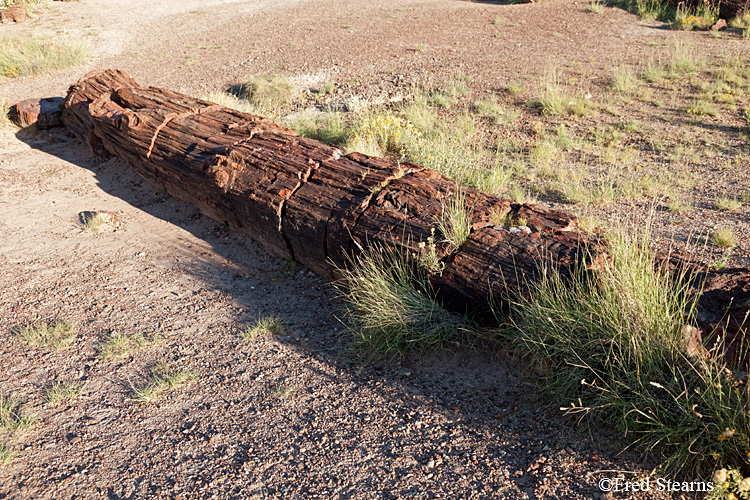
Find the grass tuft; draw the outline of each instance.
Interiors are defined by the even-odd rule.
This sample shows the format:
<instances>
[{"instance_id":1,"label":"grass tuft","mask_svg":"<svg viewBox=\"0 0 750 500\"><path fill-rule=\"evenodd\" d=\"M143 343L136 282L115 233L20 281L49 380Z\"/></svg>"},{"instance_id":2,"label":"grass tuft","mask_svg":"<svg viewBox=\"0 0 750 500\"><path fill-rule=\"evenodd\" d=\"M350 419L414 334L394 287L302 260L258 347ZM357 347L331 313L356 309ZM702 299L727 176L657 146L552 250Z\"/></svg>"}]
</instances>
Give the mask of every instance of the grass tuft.
<instances>
[{"instance_id":1,"label":"grass tuft","mask_svg":"<svg viewBox=\"0 0 750 500\"><path fill-rule=\"evenodd\" d=\"M547 367L545 386L557 400L570 401L562 410L587 416L598 422L616 423L633 444L662 454L664 472L706 473L718 464L743 464L750 447L750 420L745 411L750 395L744 386L736 390L718 353L705 354L691 342L693 331L689 325L698 295L692 295L688 277L655 264L649 251L648 229L640 235L620 231L610 237L608 253L612 260L585 271L583 266L568 279L558 269L546 268L538 281L530 285L530 294L514 300L510 336Z\"/></svg>"},{"instance_id":2,"label":"grass tuft","mask_svg":"<svg viewBox=\"0 0 750 500\"><path fill-rule=\"evenodd\" d=\"M50 386L45 389L45 399L47 402L52 404L66 400L71 400L76 398L80 393L81 386L79 384L54 381L51 386Z\"/></svg>"},{"instance_id":3,"label":"grass tuft","mask_svg":"<svg viewBox=\"0 0 750 500\"><path fill-rule=\"evenodd\" d=\"M76 325L72 322L59 320L52 324L41 324L36 326L20 329L15 332L15 336L31 345L42 345L56 349L66 348L72 343L75 338Z\"/></svg>"},{"instance_id":4,"label":"grass tuft","mask_svg":"<svg viewBox=\"0 0 750 500\"><path fill-rule=\"evenodd\" d=\"M10 444L4 442L0 442L0 465L6 465L13 461L17 457L17 453Z\"/></svg>"},{"instance_id":5,"label":"grass tuft","mask_svg":"<svg viewBox=\"0 0 750 500\"><path fill-rule=\"evenodd\" d=\"M0 434L8 434L12 437L18 433L22 433L30 429L34 424L35 419L30 416L24 416L20 414L21 400L12 396L6 396L0 392Z\"/></svg>"},{"instance_id":6,"label":"grass tuft","mask_svg":"<svg viewBox=\"0 0 750 500\"><path fill-rule=\"evenodd\" d=\"M715 206L717 210L730 212L735 211L742 207L742 201L738 199L733 198L724 196L719 196L715 202Z\"/></svg>"},{"instance_id":7,"label":"grass tuft","mask_svg":"<svg viewBox=\"0 0 750 500\"><path fill-rule=\"evenodd\" d=\"M76 39L56 39L40 37L28 38L14 38L0 37L0 76L12 78L44 74L79 64L85 59L88 53L88 46L84 41Z\"/></svg>"},{"instance_id":8,"label":"grass tuft","mask_svg":"<svg viewBox=\"0 0 750 500\"><path fill-rule=\"evenodd\" d=\"M262 335L281 335L286 331L284 319L274 316L269 316L267 317L258 319L255 323L246 326L240 334L243 339L248 340L252 340Z\"/></svg>"},{"instance_id":9,"label":"grass tuft","mask_svg":"<svg viewBox=\"0 0 750 500\"><path fill-rule=\"evenodd\" d=\"M260 111L251 103L248 100L239 98L233 94L225 92L211 92L208 94L201 97L203 99L228 108L234 109L241 112L256 115L258 115Z\"/></svg>"},{"instance_id":10,"label":"grass tuft","mask_svg":"<svg viewBox=\"0 0 750 500\"><path fill-rule=\"evenodd\" d=\"M737 239L736 235L732 229L724 227L716 230L711 236L711 240L714 245L718 247L725 248L732 248L737 246Z\"/></svg>"},{"instance_id":11,"label":"grass tuft","mask_svg":"<svg viewBox=\"0 0 750 500\"><path fill-rule=\"evenodd\" d=\"M250 79L241 85L240 97L248 101L258 110L266 114L275 116L280 114L284 109L291 105L297 95L296 87L286 78L276 75L267 75L269 76L255 77Z\"/></svg>"},{"instance_id":12,"label":"grass tuft","mask_svg":"<svg viewBox=\"0 0 750 500\"><path fill-rule=\"evenodd\" d=\"M350 261L348 268L338 270L343 278L338 284L348 305L348 323L358 346L377 355L389 355L428 351L441 347L447 342L457 339L462 332L467 330L467 324L463 317L449 313L435 302L427 283L426 270L418 266L413 266L394 249L368 248Z\"/></svg>"},{"instance_id":13,"label":"grass tuft","mask_svg":"<svg viewBox=\"0 0 750 500\"><path fill-rule=\"evenodd\" d=\"M441 216L436 222L438 230L443 238L443 242L447 243L449 252L455 252L461 248L468 238L471 232L471 210L466 207L466 197L464 192L459 188L454 195L445 203L443 203Z\"/></svg>"},{"instance_id":14,"label":"grass tuft","mask_svg":"<svg viewBox=\"0 0 750 500\"><path fill-rule=\"evenodd\" d=\"M174 371L167 364L161 363L152 368L149 378L146 383L138 387L131 384L131 390L132 394L131 401L143 404L152 402L164 394L177 389L195 379L195 375L189 372L183 371Z\"/></svg>"},{"instance_id":15,"label":"grass tuft","mask_svg":"<svg viewBox=\"0 0 750 500\"><path fill-rule=\"evenodd\" d=\"M152 338L148 339L141 333L128 334L123 332L115 331L105 338L98 347L98 355L101 359L106 360L122 357L135 350L157 341L159 339Z\"/></svg>"}]
</instances>

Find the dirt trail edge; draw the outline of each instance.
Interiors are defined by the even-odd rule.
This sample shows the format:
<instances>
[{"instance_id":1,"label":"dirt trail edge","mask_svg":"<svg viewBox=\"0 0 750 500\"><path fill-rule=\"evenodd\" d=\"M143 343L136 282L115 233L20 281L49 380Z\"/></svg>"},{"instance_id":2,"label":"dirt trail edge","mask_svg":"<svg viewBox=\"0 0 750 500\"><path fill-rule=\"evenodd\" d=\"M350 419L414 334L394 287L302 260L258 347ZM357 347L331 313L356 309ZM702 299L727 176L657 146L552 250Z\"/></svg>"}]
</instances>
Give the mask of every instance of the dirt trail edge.
<instances>
[{"instance_id":1,"label":"dirt trail edge","mask_svg":"<svg viewBox=\"0 0 750 500\"><path fill-rule=\"evenodd\" d=\"M446 204L459 190L455 182L427 168L354 153L346 155L335 146L300 136L268 119L240 112L168 90L142 87L128 74L116 69L89 73L71 87L63 105L62 122L98 156L121 156L141 174L169 193L194 205L204 214L261 243L272 255L292 259L329 278L355 249L377 242L409 255L422 250ZM501 300L533 278L544 261L570 269L583 251L600 251L597 242L578 232L574 215L530 205L514 203L467 188L459 188L471 220L471 234L457 250L443 243L435 249L446 269L431 280L440 298L455 309L470 312L481 318L490 316L491 299ZM717 330L718 326L732 352L739 350L737 344L750 308L750 270L742 268L700 272L706 283L697 318L705 335ZM504 217L505 226L495 222Z\"/></svg>"}]
</instances>

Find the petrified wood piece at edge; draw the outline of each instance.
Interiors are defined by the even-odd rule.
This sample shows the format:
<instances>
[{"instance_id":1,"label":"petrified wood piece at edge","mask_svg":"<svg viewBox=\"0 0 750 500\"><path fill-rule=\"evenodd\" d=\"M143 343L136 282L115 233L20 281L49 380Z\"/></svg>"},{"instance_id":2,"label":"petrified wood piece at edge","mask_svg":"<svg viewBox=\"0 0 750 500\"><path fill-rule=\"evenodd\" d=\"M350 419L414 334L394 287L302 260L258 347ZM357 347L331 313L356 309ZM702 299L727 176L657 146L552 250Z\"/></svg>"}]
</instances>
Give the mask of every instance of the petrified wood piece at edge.
<instances>
[{"instance_id":1,"label":"petrified wood piece at edge","mask_svg":"<svg viewBox=\"0 0 750 500\"><path fill-rule=\"evenodd\" d=\"M115 70L92 72L71 87L63 106L62 122L98 155L113 154L123 158L139 172L166 191L198 207L203 213L260 242L272 255L294 259L324 276L333 277L335 265L343 265L347 256L361 246L376 244L396 247L404 252L418 252L433 232L445 201L456 194L455 182L435 172L413 164L396 162L357 153L346 155L337 147L304 137L266 118L250 115L164 89L140 87L127 73ZM489 309L489 296L502 297L505 286L517 287L519 276L532 277L545 257L573 262L583 239L577 232L575 218L568 214L515 203L469 189L463 190L474 228L468 242L455 253L439 242L437 252L447 266L442 276L432 282L443 299L459 308L485 314ZM510 233L507 227L491 226L490 219L506 214L526 219L531 232Z\"/></svg>"}]
</instances>

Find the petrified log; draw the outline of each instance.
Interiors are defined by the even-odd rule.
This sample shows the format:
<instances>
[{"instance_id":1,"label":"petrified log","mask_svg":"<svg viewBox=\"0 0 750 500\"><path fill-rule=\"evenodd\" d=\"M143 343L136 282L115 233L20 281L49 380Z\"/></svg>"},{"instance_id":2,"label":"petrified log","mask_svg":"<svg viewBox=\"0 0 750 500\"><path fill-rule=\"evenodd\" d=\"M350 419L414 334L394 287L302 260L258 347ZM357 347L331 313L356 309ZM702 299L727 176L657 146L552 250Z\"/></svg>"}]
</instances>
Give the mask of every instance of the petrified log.
<instances>
[{"instance_id":1,"label":"petrified log","mask_svg":"<svg viewBox=\"0 0 750 500\"><path fill-rule=\"evenodd\" d=\"M111 70L90 73L71 87L63 105L62 122L98 155L114 154L123 158L139 172L171 194L195 205L206 215L261 243L275 256L291 258L329 278L355 249L377 243L411 254L420 251L433 233L444 205L459 189L454 181L421 166L353 153L346 155L337 147L304 137L265 118L247 114L167 90L141 87L127 73ZM527 205L513 203L470 189L461 190L471 215L472 235L458 251L439 241L442 235L436 234L436 252L446 265L444 274L432 280L440 296L455 307L481 314L490 312L490 297L502 298L506 287L517 288L524 279L531 279L545 258L572 264L586 239L577 232L574 216ZM502 215L526 219L526 231L489 223Z\"/></svg>"},{"instance_id":2,"label":"petrified log","mask_svg":"<svg viewBox=\"0 0 750 500\"><path fill-rule=\"evenodd\" d=\"M62 122L98 155L118 155L168 193L190 202L208 216L260 242L273 255L294 259L328 278L359 248L375 244L394 248L408 255L423 251L447 203L459 188L454 181L423 167L355 153L345 155L338 147L300 136L270 120L166 90L140 87L126 72L111 70L90 73L71 87L63 105ZM508 293L518 292L539 273L542 264L553 262L564 270L573 268L586 251L599 252L596 241L579 234L574 216L533 205L518 204L462 187L465 206L471 217L471 234L458 250L440 241L441 234L435 234L435 253L445 266L443 272L430 277L438 296L453 308L489 318L493 304L501 306ZM750 303L750 272L745 268L697 275L707 285L699 304L698 322L705 340L722 343L729 359L738 364L747 364L744 335ZM691 267L693 274L700 270L685 256L657 255L658 263ZM606 265L606 255L600 253L592 266ZM524 228L514 227L523 218Z\"/></svg>"},{"instance_id":3,"label":"petrified log","mask_svg":"<svg viewBox=\"0 0 750 500\"><path fill-rule=\"evenodd\" d=\"M52 98L34 99L28 99L20 102L11 107L11 117L22 127L26 127L31 125L35 125L40 129L46 129L61 126L60 114L63 98L57 97Z\"/></svg>"}]
</instances>

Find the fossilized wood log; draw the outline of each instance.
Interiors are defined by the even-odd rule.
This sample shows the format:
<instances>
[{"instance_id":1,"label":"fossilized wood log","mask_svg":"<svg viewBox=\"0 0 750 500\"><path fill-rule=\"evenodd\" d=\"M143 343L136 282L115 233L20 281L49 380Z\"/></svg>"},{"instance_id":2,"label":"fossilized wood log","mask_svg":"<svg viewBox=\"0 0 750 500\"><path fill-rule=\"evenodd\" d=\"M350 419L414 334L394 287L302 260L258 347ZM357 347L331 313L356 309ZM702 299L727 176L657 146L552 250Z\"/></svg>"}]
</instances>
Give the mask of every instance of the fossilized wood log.
<instances>
[{"instance_id":1,"label":"fossilized wood log","mask_svg":"<svg viewBox=\"0 0 750 500\"><path fill-rule=\"evenodd\" d=\"M457 191L455 182L427 168L354 153L345 156L338 147L302 137L266 118L246 114L164 89L140 87L127 73L113 70L89 73L71 88L63 105L62 122L98 155L118 155L164 190L195 205L206 215L263 244L273 255L294 259L324 276L332 277L336 266L345 266L347 256L368 245L385 245L412 256L431 236L446 202ZM490 318L492 302L502 305L509 293L517 292L536 277L543 263L553 262L564 270L573 268L586 250L600 251L596 242L578 233L574 216L532 205L519 204L464 188L466 206L471 215L472 231L467 241L456 251L439 242L435 251L446 267L442 273L431 277L431 283L441 299L455 309ZM750 272L746 268L698 274L707 285L699 304L698 320L704 341L721 343L733 363L747 364L743 323L750 309ZM669 266L686 265L698 271L685 255L657 255L657 261ZM504 216L526 220L527 232L491 223ZM602 262L591 265L606 265L606 255L599 253Z\"/></svg>"},{"instance_id":2,"label":"fossilized wood log","mask_svg":"<svg viewBox=\"0 0 750 500\"><path fill-rule=\"evenodd\" d=\"M35 99L28 99L17 103L10 108L11 117L22 127L26 127L31 125L35 125L40 129L47 129L62 126L60 119L60 109L64 98L56 97L51 98Z\"/></svg>"},{"instance_id":3,"label":"fossilized wood log","mask_svg":"<svg viewBox=\"0 0 750 500\"><path fill-rule=\"evenodd\" d=\"M457 183L424 167L353 153L345 156L337 147L300 136L268 119L243 113L163 89L141 87L125 72L112 70L90 73L71 87L63 105L62 122L98 155L120 155L139 172L171 194L195 205L206 215L252 237L274 255L295 260L329 278L355 249L375 244L398 248L403 253L415 253L431 236L446 200L456 193ZM455 253L445 243L438 243L436 250L447 266L444 275L432 281L441 297L455 306L478 313L488 313L490 297L502 297L506 287L517 287L524 276L531 278L546 258L571 264L585 239L577 233L573 215L510 202L469 189L463 190L474 228L468 242ZM510 233L506 227L490 225L491 218L507 214L525 218L531 232Z\"/></svg>"}]
</instances>

